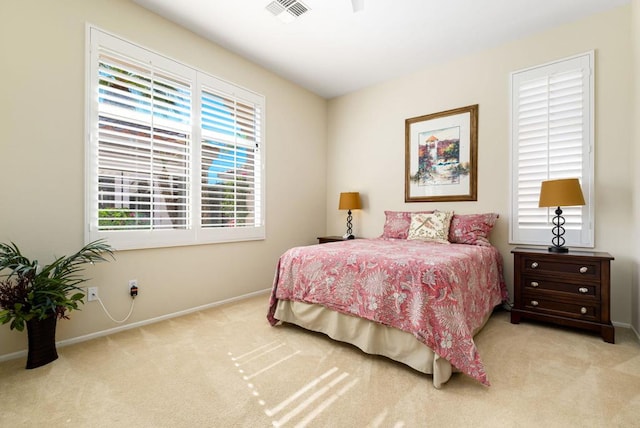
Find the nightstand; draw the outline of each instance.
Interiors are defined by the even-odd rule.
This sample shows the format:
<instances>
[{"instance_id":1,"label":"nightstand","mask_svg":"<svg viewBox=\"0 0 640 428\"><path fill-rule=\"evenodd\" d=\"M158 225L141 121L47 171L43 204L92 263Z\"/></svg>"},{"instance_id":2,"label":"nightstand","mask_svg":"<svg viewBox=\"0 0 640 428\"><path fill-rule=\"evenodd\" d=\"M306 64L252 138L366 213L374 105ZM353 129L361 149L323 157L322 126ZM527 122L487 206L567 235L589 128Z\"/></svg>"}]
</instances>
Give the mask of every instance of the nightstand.
<instances>
[{"instance_id":1,"label":"nightstand","mask_svg":"<svg viewBox=\"0 0 640 428\"><path fill-rule=\"evenodd\" d=\"M599 332L605 342L615 343L615 331L610 319L610 262L615 259L606 252L572 251L565 253L551 253L546 249L524 248L516 248L511 251L514 255L514 306L511 312L511 322L517 324L523 319L530 319Z\"/></svg>"},{"instance_id":2,"label":"nightstand","mask_svg":"<svg viewBox=\"0 0 640 428\"><path fill-rule=\"evenodd\" d=\"M317 237L319 245L320 244L322 244L332 242L346 241L348 239L345 239L341 236L326 236L322 237Z\"/></svg>"}]
</instances>

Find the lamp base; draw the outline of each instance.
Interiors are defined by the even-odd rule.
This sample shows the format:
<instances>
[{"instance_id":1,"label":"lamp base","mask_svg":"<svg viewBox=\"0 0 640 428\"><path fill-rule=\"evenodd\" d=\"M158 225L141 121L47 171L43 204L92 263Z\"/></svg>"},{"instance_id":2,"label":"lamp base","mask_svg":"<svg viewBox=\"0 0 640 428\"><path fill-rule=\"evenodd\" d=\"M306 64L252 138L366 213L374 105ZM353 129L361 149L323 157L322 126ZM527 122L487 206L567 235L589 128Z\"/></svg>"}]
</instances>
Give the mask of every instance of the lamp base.
<instances>
[{"instance_id":1,"label":"lamp base","mask_svg":"<svg viewBox=\"0 0 640 428\"><path fill-rule=\"evenodd\" d=\"M569 251L570 250L566 247L562 246L552 246L547 248L549 252L558 253L568 253Z\"/></svg>"}]
</instances>

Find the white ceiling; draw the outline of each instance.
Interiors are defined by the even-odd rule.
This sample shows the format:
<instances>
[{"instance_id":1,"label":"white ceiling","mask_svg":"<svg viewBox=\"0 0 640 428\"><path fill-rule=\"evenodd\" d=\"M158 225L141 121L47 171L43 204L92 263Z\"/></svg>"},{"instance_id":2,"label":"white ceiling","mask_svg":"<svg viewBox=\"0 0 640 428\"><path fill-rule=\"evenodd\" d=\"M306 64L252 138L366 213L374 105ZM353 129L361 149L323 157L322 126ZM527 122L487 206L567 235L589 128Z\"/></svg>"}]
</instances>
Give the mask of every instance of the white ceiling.
<instances>
[{"instance_id":1,"label":"white ceiling","mask_svg":"<svg viewBox=\"0 0 640 428\"><path fill-rule=\"evenodd\" d=\"M353 12L351 0L299 0L310 10L288 24L283 22L265 8L273 0L133 0L138 4L209 39L218 44L326 98L342 95L376 83L413 72L430 65L501 44L549 28L628 3L631 0L364 0L364 10Z\"/></svg>"}]
</instances>

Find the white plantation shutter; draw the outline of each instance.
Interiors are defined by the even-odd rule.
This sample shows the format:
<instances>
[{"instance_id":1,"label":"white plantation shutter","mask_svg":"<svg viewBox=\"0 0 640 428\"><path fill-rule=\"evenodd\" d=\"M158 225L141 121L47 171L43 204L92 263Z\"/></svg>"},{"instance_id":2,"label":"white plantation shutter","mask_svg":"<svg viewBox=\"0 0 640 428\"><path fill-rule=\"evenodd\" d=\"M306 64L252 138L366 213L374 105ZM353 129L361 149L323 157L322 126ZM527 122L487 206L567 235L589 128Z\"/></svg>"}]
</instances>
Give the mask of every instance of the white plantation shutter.
<instances>
[{"instance_id":1,"label":"white plantation shutter","mask_svg":"<svg viewBox=\"0 0 640 428\"><path fill-rule=\"evenodd\" d=\"M102 49L99 53L98 68L99 77L98 88L98 230L159 229L188 229L190 225L190 196L191 84L150 65L137 64Z\"/></svg>"},{"instance_id":2,"label":"white plantation shutter","mask_svg":"<svg viewBox=\"0 0 640 428\"><path fill-rule=\"evenodd\" d=\"M219 90L226 84L211 78L203 79L200 92L201 112L201 180L202 192L200 222L203 229L224 229L223 234L231 228L237 229L258 228L262 227L262 180L259 171L262 164L261 152L262 104L260 98L249 92L236 89L233 94Z\"/></svg>"},{"instance_id":3,"label":"white plantation shutter","mask_svg":"<svg viewBox=\"0 0 640 428\"><path fill-rule=\"evenodd\" d=\"M261 148L263 97L199 72L193 69L95 29L91 27L88 103L89 137L87 155L87 241L105 237L115 249L123 249L264 238L263 197ZM225 232L211 233L206 228L217 228Z\"/></svg>"},{"instance_id":4,"label":"white plantation shutter","mask_svg":"<svg viewBox=\"0 0 640 428\"><path fill-rule=\"evenodd\" d=\"M512 179L510 243L550 245L552 234L552 220L556 208L538 208L538 204L541 182L548 179L579 178L586 203L584 207L562 207L566 230L565 239L568 246L593 247L593 89L593 52L537 67L511 73L512 112L511 121Z\"/></svg>"}]
</instances>

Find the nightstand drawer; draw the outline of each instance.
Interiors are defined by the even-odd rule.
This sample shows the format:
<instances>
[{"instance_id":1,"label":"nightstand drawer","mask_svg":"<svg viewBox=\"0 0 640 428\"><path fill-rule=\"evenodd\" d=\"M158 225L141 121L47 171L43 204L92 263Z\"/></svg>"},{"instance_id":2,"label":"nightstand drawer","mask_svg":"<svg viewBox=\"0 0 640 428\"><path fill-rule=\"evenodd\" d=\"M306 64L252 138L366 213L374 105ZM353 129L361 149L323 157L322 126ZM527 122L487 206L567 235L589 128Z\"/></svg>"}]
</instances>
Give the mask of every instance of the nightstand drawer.
<instances>
[{"instance_id":1,"label":"nightstand drawer","mask_svg":"<svg viewBox=\"0 0 640 428\"><path fill-rule=\"evenodd\" d=\"M525 295L522 302L524 309L549 315L562 316L587 320L598 320L600 314L597 302L590 303L580 302L572 302L572 303L555 300L546 299L535 296Z\"/></svg>"},{"instance_id":2,"label":"nightstand drawer","mask_svg":"<svg viewBox=\"0 0 640 428\"><path fill-rule=\"evenodd\" d=\"M559 274L579 280L589 279L598 281L600 278L600 262L587 260L573 261L566 258L560 259L553 259L545 257L528 256L524 258L524 274L530 274L534 273L539 274L557 275Z\"/></svg>"},{"instance_id":3,"label":"nightstand drawer","mask_svg":"<svg viewBox=\"0 0 640 428\"><path fill-rule=\"evenodd\" d=\"M547 291L552 292L564 293L573 297L583 296L594 297L599 297L600 293L600 288L598 283L580 282L582 283L571 283L559 281L554 281L543 276L532 276L526 275L523 279L522 287L523 291L531 291L535 290L543 292Z\"/></svg>"}]
</instances>

